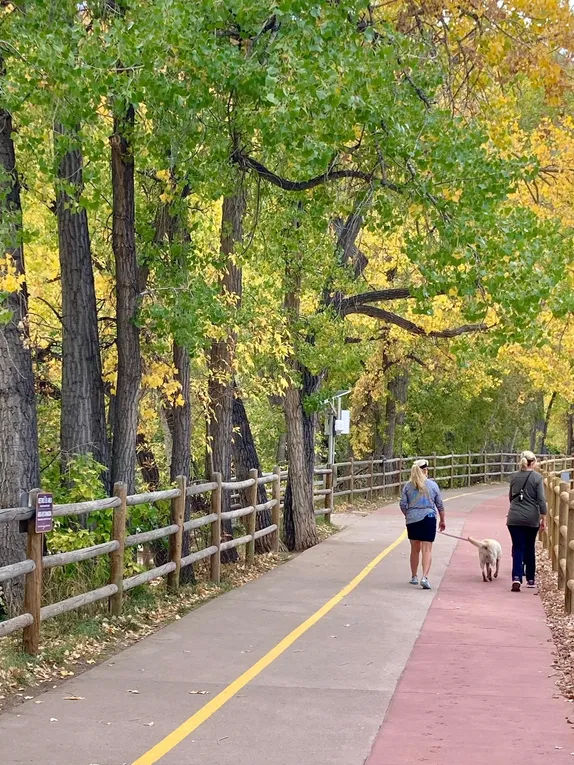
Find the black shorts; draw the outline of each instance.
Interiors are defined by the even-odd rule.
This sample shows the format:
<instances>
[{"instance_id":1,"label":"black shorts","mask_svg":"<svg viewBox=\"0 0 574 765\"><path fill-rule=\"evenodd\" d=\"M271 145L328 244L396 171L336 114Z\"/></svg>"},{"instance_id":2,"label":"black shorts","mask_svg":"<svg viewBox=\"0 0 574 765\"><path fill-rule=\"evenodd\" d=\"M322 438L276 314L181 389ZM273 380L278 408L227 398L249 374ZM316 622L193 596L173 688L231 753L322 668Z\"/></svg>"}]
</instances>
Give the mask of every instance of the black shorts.
<instances>
[{"instance_id":1,"label":"black shorts","mask_svg":"<svg viewBox=\"0 0 574 765\"><path fill-rule=\"evenodd\" d=\"M428 542L435 542L437 527L436 515L428 515L420 521L408 524L407 525L407 532L409 540L413 541Z\"/></svg>"}]
</instances>

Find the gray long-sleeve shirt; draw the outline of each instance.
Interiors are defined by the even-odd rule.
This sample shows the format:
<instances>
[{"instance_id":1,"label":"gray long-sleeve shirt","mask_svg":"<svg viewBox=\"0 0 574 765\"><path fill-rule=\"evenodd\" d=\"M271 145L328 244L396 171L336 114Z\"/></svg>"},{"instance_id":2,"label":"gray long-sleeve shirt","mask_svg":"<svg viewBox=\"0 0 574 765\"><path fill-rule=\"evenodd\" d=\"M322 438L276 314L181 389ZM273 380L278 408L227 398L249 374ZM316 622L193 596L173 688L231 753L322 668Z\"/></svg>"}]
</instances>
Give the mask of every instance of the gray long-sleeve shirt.
<instances>
[{"instance_id":1,"label":"gray long-sleeve shirt","mask_svg":"<svg viewBox=\"0 0 574 765\"><path fill-rule=\"evenodd\" d=\"M507 518L507 525L512 525L538 528L540 524L540 516L546 514L547 509L542 475L535 471L522 470L513 473L510 480L510 489L509 494L510 506ZM523 488L523 500L518 496Z\"/></svg>"}]
</instances>

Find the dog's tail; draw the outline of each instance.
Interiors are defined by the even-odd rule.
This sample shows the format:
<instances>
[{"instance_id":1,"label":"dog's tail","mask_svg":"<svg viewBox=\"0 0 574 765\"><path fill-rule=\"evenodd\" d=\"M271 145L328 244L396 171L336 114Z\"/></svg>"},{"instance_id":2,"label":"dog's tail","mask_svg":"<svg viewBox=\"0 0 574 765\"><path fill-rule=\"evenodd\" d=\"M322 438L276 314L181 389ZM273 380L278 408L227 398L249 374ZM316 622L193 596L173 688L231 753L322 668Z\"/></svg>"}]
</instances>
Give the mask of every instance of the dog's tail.
<instances>
[{"instance_id":1,"label":"dog's tail","mask_svg":"<svg viewBox=\"0 0 574 765\"><path fill-rule=\"evenodd\" d=\"M486 546L481 542L482 541L477 540L470 536L466 539L473 545L478 548L482 548Z\"/></svg>"}]
</instances>

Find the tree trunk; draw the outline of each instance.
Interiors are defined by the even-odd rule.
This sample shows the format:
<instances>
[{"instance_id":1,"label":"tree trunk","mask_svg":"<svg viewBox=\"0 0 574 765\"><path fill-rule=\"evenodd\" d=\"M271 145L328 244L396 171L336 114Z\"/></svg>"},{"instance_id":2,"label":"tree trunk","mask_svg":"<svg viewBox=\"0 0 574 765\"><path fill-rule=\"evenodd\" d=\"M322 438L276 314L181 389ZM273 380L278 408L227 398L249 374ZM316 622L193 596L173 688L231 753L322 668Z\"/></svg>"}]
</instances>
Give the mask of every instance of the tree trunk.
<instances>
[{"instance_id":1,"label":"tree trunk","mask_svg":"<svg viewBox=\"0 0 574 765\"><path fill-rule=\"evenodd\" d=\"M279 436L276 453L276 464L280 465L286 462L287 458L287 432L281 432Z\"/></svg>"},{"instance_id":2,"label":"tree trunk","mask_svg":"<svg viewBox=\"0 0 574 765\"><path fill-rule=\"evenodd\" d=\"M173 363L176 370L176 378L181 388L182 404L168 401L164 409L169 429L171 443L169 463L170 467L170 479L173 483L181 474L189 480L191 476L191 394L190 355L188 349L180 345L174 338L172 346ZM186 270L185 246L190 244L191 239L185 216L186 211L181 198L179 204L167 203L159 208L155 223L155 243L161 245L166 238L170 246L176 244L181 248L178 255L170 261L174 269ZM185 584L196 583L193 566L188 566L181 570L180 583ZM184 557L190 553L190 533L185 533L183 537L182 553ZM189 521L192 511L192 499L187 497L184 513L184 521Z\"/></svg>"},{"instance_id":3,"label":"tree trunk","mask_svg":"<svg viewBox=\"0 0 574 765\"><path fill-rule=\"evenodd\" d=\"M109 455L98 327L97 310L87 214L81 203L83 188L83 160L79 148L58 152L59 137L63 144L71 140L77 143L77 134L68 132L61 125L55 124L56 152L59 156L56 206L58 225L62 296L62 379L61 402L61 446L63 466L72 455L91 453L99 463L109 469ZM103 477L106 488L110 489L109 474L107 470Z\"/></svg>"},{"instance_id":4,"label":"tree trunk","mask_svg":"<svg viewBox=\"0 0 574 765\"><path fill-rule=\"evenodd\" d=\"M221 473L224 481L231 480L231 456L234 360L236 337L231 331L225 339L213 341L210 354L208 390L210 405L208 428L213 470ZM224 199L223 203L221 233L221 252L227 259L223 276L220 282L222 291L239 307L241 302L242 282L242 273L234 258L236 245L242 242L243 234L243 222L246 206L245 194L242 185L235 194ZM232 525L230 521L226 521L222 525L225 539L232 538ZM222 498L222 511L228 511L230 507L230 492L224 492ZM237 554L233 549L226 556L226 560L237 560Z\"/></svg>"},{"instance_id":5,"label":"tree trunk","mask_svg":"<svg viewBox=\"0 0 574 765\"><path fill-rule=\"evenodd\" d=\"M317 532L313 498L315 429L316 416L305 411L306 397L316 392L320 384L320 378L313 375L296 360L296 342L301 305L302 268L300 259L296 255L285 260L285 293L284 306L287 324L294 346L294 353L289 361L292 372L292 378L285 394L283 403L287 434L288 475L284 503L284 533L286 546L290 550L302 551L317 544L319 540Z\"/></svg>"},{"instance_id":6,"label":"tree trunk","mask_svg":"<svg viewBox=\"0 0 574 765\"><path fill-rule=\"evenodd\" d=\"M538 444L538 439L539 433L543 433L545 416L543 394L541 393L537 393L533 400L534 417L530 435L530 443L529 448L531 452L536 452Z\"/></svg>"},{"instance_id":7,"label":"tree trunk","mask_svg":"<svg viewBox=\"0 0 574 765\"><path fill-rule=\"evenodd\" d=\"M379 459L384 456L384 443L381 431L382 425L382 421L381 404L379 400L375 400L372 407L373 419L373 455L375 459Z\"/></svg>"},{"instance_id":8,"label":"tree trunk","mask_svg":"<svg viewBox=\"0 0 574 765\"><path fill-rule=\"evenodd\" d=\"M572 455L574 454L574 405L570 405L567 415L567 454Z\"/></svg>"},{"instance_id":9,"label":"tree trunk","mask_svg":"<svg viewBox=\"0 0 574 765\"><path fill-rule=\"evenodd\" d=\"M386 420L383 453L384 459L390 459L394 456L395 450L396 433L397 425L402 423L402 407L406 402L409 378L409 370L404 368L399 370L395 370L393 375L388 382L387 389L386 407L385 416Z\"/></svg>"},{"instance_id":10,"label":"tree trunk","mask_svg":"<svg viewBox=\"0 0 574 765\"><path fill-rule=\"evenodd\" d=\"M160 477L160 472L156 462L154 454L143 433L138 433L136 439L137 447L136 451L137 461L140 469L142 480L149 492L157 491L159 487ZM153 555L155 566L159 567L169 562L169 550L165 538L151 541L149 547Z\"/></svg>"},{"instance_id":11,"label":"tree trunk","mask_svg":"<svg viewBox=\"0 0 574 765\"><path fill-rule=\"evenodd\" d=\"M261 467L246 411L242 400L237 391L233 401L233 420L232 455L236 478L240 481L248 479L250 470L255 468L261 477ZM270 526L272 522L271 510L257 512L256 525L257 530ZM255 541L256 552L262 553L271 551L272 547L270 534ZM267 493L264 485L259 485L257 493L257 504L265 504L268 500ZM249 504L248 491L242 491L241 496L241 502L244 507Z\"/></svg>"},{"instance_id":12,"label":"tree trunk","mask_svg":"<svg viewBox=\"0 0 574 765\"><path fill-rule=\"evenodd\" d=\"M546 441L550 419L555 401L556 401L557 393L555 390L552 394L546 410L543 424L540 437L539 450L539 454L545 454L546 446Z\"/></svg>"},{"instance_id":13,"label":"tree trunk","mask_svg":"<svg viewBox=\"0 0 574 765\"><path fill-rule=\"evenodd\" d=\"M12 507L20 505L30 489L40 486L36 404L28 325L28 297L24 279L25 267L22 240L22 212L14 146L12 138L12 120L9 112L0 107L0 227L4 244L5 267L22 280L18 288L7 293L1 306L11 314L0 327L0 507ZM21 534L17 523L0 524L0 567L26 558L26 536ZM4 581L3 588L6 609L9 615L17 614L23 601L23 579ZM0 55L0 78L4 72L4 64Z\"/></svg>"},{"instance_id":14,"label":"tree trunk","mask_svg":"<svg viewBox=\"0 0 574 765\"><path fill-rule=\"evenodd\" d=\"M141 376L140 335L136 321L138 305L139 281L135 237L135 209L134 164L130 142L135 120L134 108L130 105L123 116L114 118L114 132L110 139L113 195L113 221L112 240L116 269L116 285L117 345L118 364L116 394L116 412L113 437L112 468L112 482L123 481L128 485L128 492L134 492L135 483L136 444Z\"/></svg>"},{"instance_id":15,"label":"tree trunk","mask_svg":"<svg viewBox=\"0 0 574 765\"><path fill-rule=\"evenodd\" d=\"M191 472L191 424L190 361L189 352L174 341L173 346L173 362L177 371L176 378L180 384L183 404L172 406L170 410L170 428L172 436L172 458L170 466L170 478L173 482L180 475L185 475L189 480Z\"/></svg>"},{"instance_id":16,"label":"tree trunk","mask_svg":"<svg viewBox=\"0 0 574 765\"><path fill-rule=\"evenodd\" d=\"M173 347L173 362L177 372L177 379L181 386L181 393L183 400L183 405L171 405L172 458L170 465L170 478L173 483L179 475L183 475L189 480L191 473L191 392L190 356L188 350L180 346L174 340ZM182 584L195 584L195 578L193 566L187 566L181 570L180 580ZM184 533L182 553L186 557L190 552L190 533ZM189 497L185 504L184 520L188 521L191 517L192 505Z\"/></svg>"},{"instance_id":17,"label":"tree trunk","mask_svg":"<svg viewBox=\"0 0 574 765\"><path fill-rule=\"evenodd\" d=\"M290 384L286 392L284 407L287 430L287 445L289 470L284 505L284 525L286 546L290 550L300 551L310 548L319 542L314 511L313 491L315 456L315 437L316 415L305 411L305 398L318 390L320 378L311 374L306 368L298 367L301 377L301 387Z\"/></svg>"}]
</instances>

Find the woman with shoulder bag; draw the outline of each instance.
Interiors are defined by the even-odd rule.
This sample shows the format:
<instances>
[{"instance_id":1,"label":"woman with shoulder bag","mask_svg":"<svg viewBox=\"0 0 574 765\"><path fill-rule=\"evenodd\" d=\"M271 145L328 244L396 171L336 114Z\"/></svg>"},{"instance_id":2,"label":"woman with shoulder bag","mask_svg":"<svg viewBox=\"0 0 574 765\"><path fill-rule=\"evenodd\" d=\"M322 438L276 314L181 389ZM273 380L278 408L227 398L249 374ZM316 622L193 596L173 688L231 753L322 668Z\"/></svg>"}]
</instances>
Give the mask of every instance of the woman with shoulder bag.
<instances>
[{"instance_id":1,"label":"woman with shoulder bag","mask_svg":"<svg viewBox=\"0 0 574 765\"><path fill-rule=\"evenodd\" d=\"M535 469L536 457L531 451L525 451L521 454L520 469L511 475L509 496L510 506L507 518L507 525L512 541L512 592L520 592L524 574L526 574L527 586L531 588L535 587L536 564L535 546L538 533L546 529L546 514L547 510L542 477Z\"/></svg>"}]
</instances>

